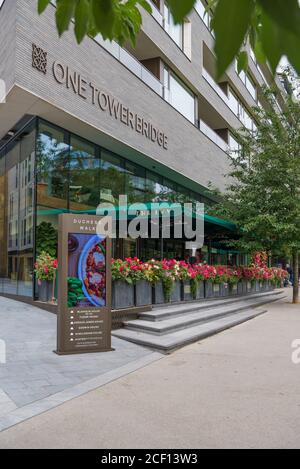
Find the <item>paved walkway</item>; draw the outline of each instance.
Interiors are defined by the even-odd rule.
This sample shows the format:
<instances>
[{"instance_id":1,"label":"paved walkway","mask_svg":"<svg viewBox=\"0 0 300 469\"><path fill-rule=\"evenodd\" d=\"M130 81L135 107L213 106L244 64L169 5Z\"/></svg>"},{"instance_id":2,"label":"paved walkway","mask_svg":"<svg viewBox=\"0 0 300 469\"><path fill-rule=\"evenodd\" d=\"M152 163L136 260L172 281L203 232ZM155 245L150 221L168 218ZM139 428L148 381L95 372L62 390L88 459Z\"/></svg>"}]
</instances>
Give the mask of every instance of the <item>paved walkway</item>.
<instances>
[{"instance_id":1,"label":"paved walkway","mask_svg":"<svg viewBox=\"0 0 300 469\"><path fill-rule=\"evenodd\" d=\"M269 306L269 313L235 328L185 348L152 364L14 427L0 434L0 448L211 448L247 448L260 447L300 448L300 365L293 364L291 358L292 352L291 343L296 339L300 339L300 305L294 306L283 301Z\"/></svg>"},{"instance_id":2,"label":"paved walkway","mask_svg":"<svg viewBox=\"0 0 300 469\"><path fill-rule=\"evenodd\" d=\"M38 308L5 298L0 296L0 339L5 341L6 347L6 364L0 363L0 430L20 421L25 417L29 417L55 406L60 402L66 401L147 364L162 356L153 353L148 349L114 338L113 342L114 352L81 355L59 356L53 353L56 347L56 316Z\"/></svg>"}]
</instances>

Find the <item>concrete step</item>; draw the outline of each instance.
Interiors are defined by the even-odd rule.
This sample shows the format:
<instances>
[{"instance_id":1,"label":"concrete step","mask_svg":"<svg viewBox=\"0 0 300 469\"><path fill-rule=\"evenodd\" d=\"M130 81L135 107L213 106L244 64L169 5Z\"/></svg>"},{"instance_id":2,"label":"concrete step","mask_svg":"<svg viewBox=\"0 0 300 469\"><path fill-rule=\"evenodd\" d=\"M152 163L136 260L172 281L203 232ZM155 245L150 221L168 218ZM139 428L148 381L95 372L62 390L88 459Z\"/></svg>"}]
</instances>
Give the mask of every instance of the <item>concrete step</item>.
<instances>
[{"instance_id":1,"label":"concrete step","mask_svg":"<svg viewBox=\"0 0 300 469\"><path fill-rule=\"evenodd\" d=\"M190 327L197 324L211 321L246 310L279 300L283 295L272 294L268 296L249 298L232 303L223 305L224 303L213 308L206 309L202 309L195 311L169 317L159 321L152 321L140 319L129 321L125 321L124 325L127 330L137 330L141 332L145 332L151 334L165 334ZM142 313L139 317L143 317Z\"/></svg>"},{"instance_id":2,"label":"concrete step","mask_svg":"<svg viewBox=\"0 0 300 469\"><path fill-rule=\"evenodd\" d=\"M251 294L244 296L239 296L226 298L221 298L206 300L202 300L198 302L192 302L178 305L174 305L158 307L153 308L153 310L148 312L142 313L138 316L141 320L150 321L160 321L172 317L177 316L191 312L193 312L215 308L219 306L223 306L232 304L240 302L241 300L246 301L251 300L255 298L266 298L270 297L274 295L279 295L283 293L283 290L273 290L275 291L259 293Z\"/></svg>"},{"instance_id":3,"label":"concrete step","mask_svg":"<svg viewBox=\"0 0 300 469\"><path fill-rule=\"evenodd\" d=\"M155 335L145 332L126 329L120 329L113 332L113 335L128 341L165 353L170 353L178 348L213 335L237 325L254 318L266 312L266 310L260 309L255 309L251 308L235 314L214 320L191 327L173 332L168 334L160 335Z\"/></svg>"}]
</instances>

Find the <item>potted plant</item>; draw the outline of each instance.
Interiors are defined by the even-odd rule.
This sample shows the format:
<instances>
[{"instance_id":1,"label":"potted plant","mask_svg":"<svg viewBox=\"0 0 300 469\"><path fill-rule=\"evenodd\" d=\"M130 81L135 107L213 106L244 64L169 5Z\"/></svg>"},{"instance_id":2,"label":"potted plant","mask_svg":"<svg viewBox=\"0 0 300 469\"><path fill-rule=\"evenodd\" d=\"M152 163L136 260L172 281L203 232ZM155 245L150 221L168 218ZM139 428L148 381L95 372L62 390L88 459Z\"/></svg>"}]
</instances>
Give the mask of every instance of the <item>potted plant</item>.
<instances>
[{"instance_id":1,"label":"potted plant","mask_svg":"<svg viewBox=\"0 0 300 469\"><path fill-rule=\"evenodd\" d=\"M132 258L128 258L127 261L130 267L132 275L134 286L135 284L135 304L137 307L151 305L152 303L152 287L150 279L146 274L148 267L148 263L143 263L136 257Z\"/></svg>"},{"instance_id":2,"label":"potted plant","mask_svg":"<svg viewBox=\"0 0 300 469\"><path fill-rule=\"evenodd\" d=\"M240 281L242 277L242 272L240 268L229 268L228 271L228 286L229 284L228 292L229 296L233 296L238 294L238 284Z\"/></svg>"},{"instance_id":3,"label":"potted plant","mask_svg":"<svg viewBox=\"0 0 300 469\"><path fill-rule=\"evenodd\" d=\"M203 271L202 266L203 265L199 264L194 266L190 269L191 284L191 288L192 298L195 300L203 299L205 297L204 284L204 275Z\"/></svg>"},{"instance_id":4,"label":"potted plant","mask_svg":"<svg viewBox=\"0 0 300 469\"><path fill-rule=\"evenodd\" d=\"M133 276L130 267L127 262L119 259L112 261L112 309L124 309L128 308L133 307L135 303L134 286Z\"/></svg>"},{"instance_id":5,"label":"potted plant","mask_svg":"<svg viewBox=\"0 0 300 469\"><path fill-rule=\"evenodd\" d=\"M43 251L37 258L34 267L34 272L38 282L38 296L40 301L45 302L54 301L54 283L58 266L57 259L54 258L47 253Z\"/></svg>"},{"instance_id":6,"label":"potted plant","mask_svg":"<svg viewBox=\"0 0 300 469\"><path fill-rule=\"evenodd\" d=\"M221 297L228 296L229 294L228 282L229 274L228 267L226 266L216 266L216 274L214 282L215 285L214 290L214 296L218 297L221 296Z\"/></svg>"},{"instance_id":7,"label":"potted plant","mask_svg":"<svg viewBox=\"0 0 300 469\"><path fill-rule=\"evenodd\" d=\"M165 302L163 282L163 271L162 267L161 262L153 259L144 264L144 275L152 287L152 304L162 304Z\"/></svg>"},{"instance_id":8,"label":"potted plant","mask_svg":"<svg viewBox=\"0 0 300 469\"><path fill-rule=\"evenodd\" d=\"M180 261L179 264L178 277L182 284L181 286L182 294L182 300L185 301L189 301L193 300L193 295L192 290L191 279L194 271L193 266L192 266L184 261Z\"/></svg>"}]
</instances>

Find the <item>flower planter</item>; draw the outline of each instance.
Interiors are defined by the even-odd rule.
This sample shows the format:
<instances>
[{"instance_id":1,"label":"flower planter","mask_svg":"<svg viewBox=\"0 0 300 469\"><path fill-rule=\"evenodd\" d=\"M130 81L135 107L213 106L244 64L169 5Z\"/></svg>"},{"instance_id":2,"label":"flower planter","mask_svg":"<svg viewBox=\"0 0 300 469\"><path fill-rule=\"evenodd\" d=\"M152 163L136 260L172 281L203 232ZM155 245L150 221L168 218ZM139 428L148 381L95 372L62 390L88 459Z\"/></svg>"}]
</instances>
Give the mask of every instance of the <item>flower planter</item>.
<instances>
[{"instance_id":1,"label":"flower planter","mask_svg":"<svg viewBox=\"0 0 300 469\"><path fill-rule=\"evenodd\" d=\"M155 304L161 304L165 303L165 299L164 294L163 285L162 281L155 283L152 288L152 303Z\"/></svg>"},{"instance_id":2,"label":"flower planter","mask_svg":"<svg viewBox=\"0 0 300 469\"><path fill-rule=\"evenodd\" d=\"M238 284L236 283L232 284L229 284L229 296L236 296L238 293Z\"/></svg>"},{"instance_id":3,"label":"flower planter","mask_svg":"<svg viewBox=\"0 0 300 469\"><path fill-rule=\"evenodd\" d=\"M123 281L114 281L112 285L112 309L124 309L134 307L135 303L134 286Z\"/></svg>"},{"instance_id":4,"label":"flower planter","mask_svg":"<svg viewBox=\"0 0 300 469\"><path fill-rule=\"evenodd\" d=\"M204 299L205 297L205 290L204 283L205 282L201 281L197 283L196 293L194 298L192 299L197 300Z\"/></svg>"},{"instance_id":5,"label":"flower planter","mask_svg":"<svg viewBox=\"0 0 300 469\"><path fill-rule=\"evenodd\" d=\"M136 283L135 288L135 305L138 306L142 306L151 305L152 303L152 287L150 283L145 280L141 280Z\"/></svg>"},{"instance_id":6,"label":"flower planter","mask_svg":"<svg viewBox=\"0 0 300 469\"><path fill-rule=\"evenodd\" d=\"M193 299L192 291L191 286L191 282L189 281L184 281L182 285L182 295L183 301L192 301Z\"/></svg>"},{"instance_id":7,"label":"flower planter","mask_svg":"<svg viewBox=\"0 0 300 469\"><path fill-rule=\"evenodd\" d=\"M217 284L212 282L206 281L205 284L205 298L211 298L220 297L220 284Z\"/></svg>"},{"instance_id":8,"label":"flower planter","mask_svg":"<svg viewBox=\"0 0 300 469\"><path fill-rule=\"evenodd\" d=\"M244 293L244 285L242 280L238 282L237 287L237 294L239 295L243 295Z\"/></svg>"},{"instance_id":9,"label":"flower planter","mask_svg":"<svg viewBox=\"0 0 300 469\"><path fill-rule=\"evenodd\" d=\"M221 297L225 297L229 296L229 284L227 283L224 283L220 284L220 295Z\"/></svg>"},{"instance_id":10,"label":"flower planter","mask_svg":"<svg viewBox=\"0 0 300 469\"><path fill-rule=\"evenodd\" d=\"M209 281L205 281L205 289L204 287L205 293L205 298L212 298L214 296L213 287L213 283Z\"/></svg>"},{"instance_id":11,"label":"flower planter","mask_svg":"<svg viewBox=\"0 0 300 469\"><path fill-rule=\"evenodd\" d=\"M53 285L52 281L44 280L38 282L38 295L39 301L44 302L50 302L52 299L52 293Z\"/></svg>"},{"instance_id":12,"label":"flower planter","mask_svg":"<svg viewBox=\"0 0 300 469\"><path fill-rule=\"evenodd\" d=\"M173 287L173 291L172 289L170 301L173 303L180 302L182 298L182 285L180 281L175 281Z\"/></svg>"}]
</instances>

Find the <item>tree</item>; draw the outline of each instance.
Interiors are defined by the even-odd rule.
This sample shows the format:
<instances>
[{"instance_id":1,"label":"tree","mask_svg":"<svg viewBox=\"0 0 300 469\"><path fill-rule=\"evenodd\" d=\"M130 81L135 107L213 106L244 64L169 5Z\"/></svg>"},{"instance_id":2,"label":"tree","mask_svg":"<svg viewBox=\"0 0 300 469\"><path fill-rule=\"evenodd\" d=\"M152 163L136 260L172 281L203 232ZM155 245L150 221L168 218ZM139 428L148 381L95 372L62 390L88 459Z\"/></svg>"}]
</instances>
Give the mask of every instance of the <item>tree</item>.
<instances>
[{"instance_id":1,"label":"tree","mask_svg":"<svg viewBox=\"0 0 300 469\"><path fill-rule=\"evenodd\" d=\"M268 251L273 254L286 254L292 256L294 276L293 303L299 303L299 264L300 240L300 103L291 96L287 99L285 111L280 114L274 109L274 96L270 91L266 91L267 111L259 108L255 110L257 122L257 130L254 135L246 130L240 131L236 136L240 143L242 150L236 155L232 155L229 184L225 193L220 195L220 205L214 208L214 213L235 222L239 229L240 238L230 243L247 252L260 251Z\"/></svg>"},{"instance_id":2,"label":"tree","mask_svg":"<svg viewBox=\"0 0 300 469\"><path fill-rule=\"evenodd\" d=\"M239 70L247 68L248 56L242 46L249 41L259 63L269 63L274 74L282 57L286 56L299 75L300 73L300 7L297 0L207 0L207 11L214 11L212 25L215 35L215 50L217 61L217 78L221 77L237 56ZM140 7L151 13L152 9L147 0L56 0L57 7L56 14L56 23L59 35L68 29L73 18L75 23L74 33L79 44L86 35L94 36L99 32L104 39L115 40L122 45L125 41L130 40L134 46L142 24L142 18ZM176 23L180 23L191 11L198 0L166 0ZM38 10L41 14L52 0L38 0Z\"/></svg>"}]
</instances>

